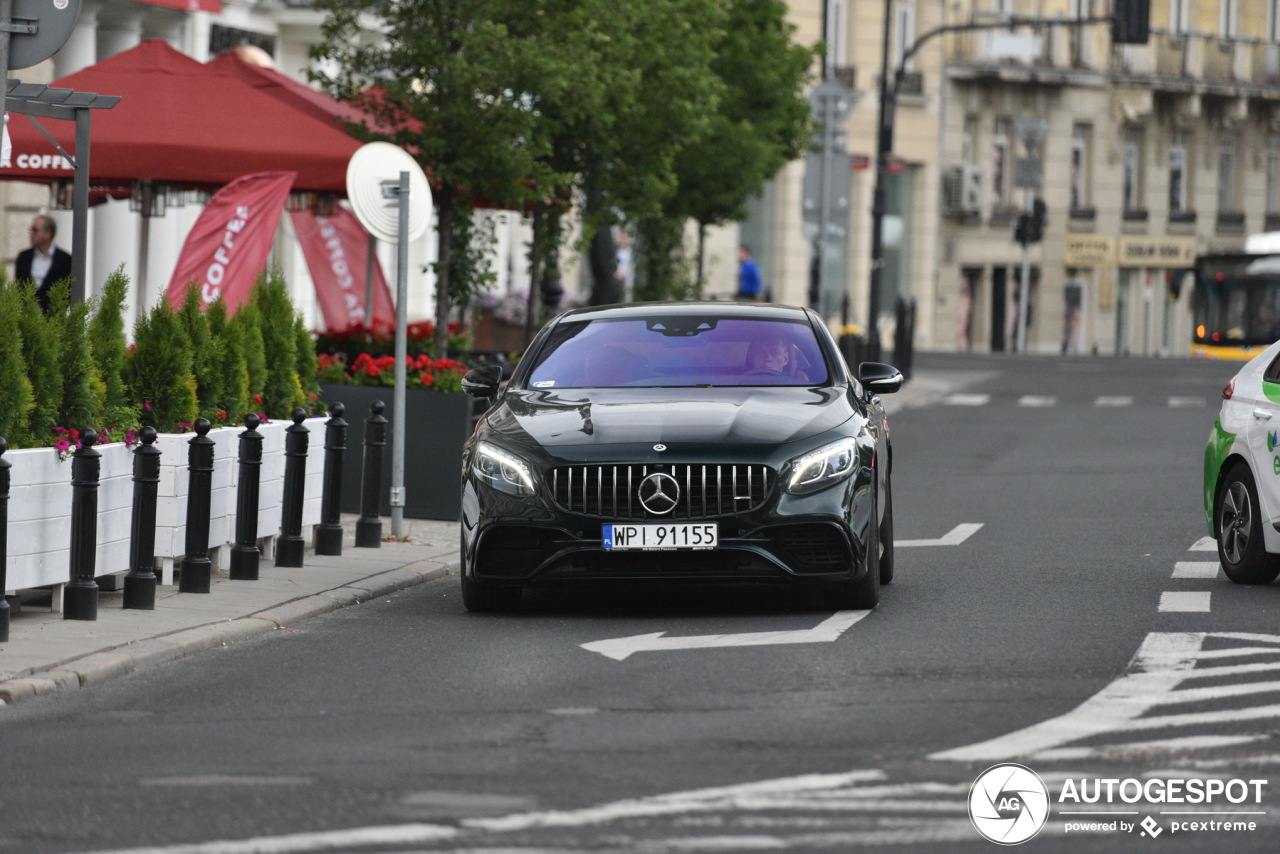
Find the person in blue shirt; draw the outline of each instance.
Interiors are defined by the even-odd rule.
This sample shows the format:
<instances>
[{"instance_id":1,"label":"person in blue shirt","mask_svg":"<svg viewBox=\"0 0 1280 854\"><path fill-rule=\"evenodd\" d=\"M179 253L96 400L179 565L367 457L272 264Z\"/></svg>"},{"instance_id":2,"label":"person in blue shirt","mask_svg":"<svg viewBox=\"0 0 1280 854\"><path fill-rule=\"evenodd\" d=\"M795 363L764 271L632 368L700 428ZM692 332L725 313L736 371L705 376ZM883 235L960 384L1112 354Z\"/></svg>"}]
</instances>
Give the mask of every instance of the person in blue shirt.
<instances>
[{"instance_id":1,"label":"person in blue shirt","mask_svg":"<svg viewBox=\"0 0 1280 854\"><path fill-rule=\"evenodd\" d=\"M751 254L750 246L741 245L739 249L739 277L737 299L745 301L760 301L763 296L763 287L758 267Z\"/></svg>"}]
</instances>

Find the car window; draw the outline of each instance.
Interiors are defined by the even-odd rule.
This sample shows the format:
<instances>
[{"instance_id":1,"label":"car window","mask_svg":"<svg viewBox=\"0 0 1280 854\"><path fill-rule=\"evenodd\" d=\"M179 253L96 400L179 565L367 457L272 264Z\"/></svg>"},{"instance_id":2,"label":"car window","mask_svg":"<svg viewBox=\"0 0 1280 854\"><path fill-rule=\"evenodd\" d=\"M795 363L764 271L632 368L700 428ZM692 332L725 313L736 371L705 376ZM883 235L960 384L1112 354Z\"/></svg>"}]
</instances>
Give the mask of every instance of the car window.
<instances>
[{"instance_id":1,"label":"car window","mask_svg":"<svg viewBox=\"0 0 1280 854\"><path fill-rule=\"evenodd\" d=\"M1277 355L1267 368L1264 374L1264 380L1273 383L1280 383L1280 355Z\"/></svg>"},{"instance_id":2,"label":"car window","mask_svg":"<svg viewBox=\"0 0 1280 854\"><path fill-rule=\"evenodd\" d=\"M563 321L556 327L532 370L527 384L533 388L595 387L806 386L827 384L829 378L821 348L811 327L805 322L765 319L724 318L711 315L700 317L678 316L654 316L638 319Z\"/></svg>"}]
</instances>

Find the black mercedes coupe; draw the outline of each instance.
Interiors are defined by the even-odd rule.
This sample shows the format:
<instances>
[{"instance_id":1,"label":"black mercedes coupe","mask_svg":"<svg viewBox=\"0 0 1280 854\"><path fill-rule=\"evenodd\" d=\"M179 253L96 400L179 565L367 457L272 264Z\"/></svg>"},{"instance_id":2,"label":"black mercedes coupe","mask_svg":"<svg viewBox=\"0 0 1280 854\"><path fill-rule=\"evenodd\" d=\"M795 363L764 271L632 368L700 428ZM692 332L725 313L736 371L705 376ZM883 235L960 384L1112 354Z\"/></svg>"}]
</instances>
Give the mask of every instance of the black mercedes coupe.
<instances>
[{"instance_id":1,"label":"black mercedes coupe","mask_svg":"<svg viewBox=\"0 0 1280 854\"><path fill-rule=\"evenodd\" d=\"M899 390L904 377L890 365L867 362L852 376L823 321L808 308L717 302L671 302L582 309L560 315L539 332L504 388L497 365L472 370L463 381L466 392L493 402L462 452L461 580L464 605L475 612L516 609L525 586L600 579L761 582L819 585L830 608L871 609L894 574L889 424L877 396Z\"/></svg>"}]
</instances>

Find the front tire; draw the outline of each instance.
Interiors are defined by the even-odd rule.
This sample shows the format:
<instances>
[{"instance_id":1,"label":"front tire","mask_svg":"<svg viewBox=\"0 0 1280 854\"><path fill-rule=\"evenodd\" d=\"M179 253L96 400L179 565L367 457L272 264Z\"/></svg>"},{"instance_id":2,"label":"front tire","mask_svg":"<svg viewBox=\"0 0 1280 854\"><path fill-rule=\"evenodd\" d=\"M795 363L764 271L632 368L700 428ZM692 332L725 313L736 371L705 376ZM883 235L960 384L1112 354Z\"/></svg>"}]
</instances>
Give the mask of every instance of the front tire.
<instances>
[{"instance_id":1,"label":"front tire","mask_svg":"<svg viewBox=\"0 0 1280 854\"><path fill-rule=\"evenodd\" d=\"M1238 462L1228 472L1222 481L1215 499L1214 519L1217 535L1219 560L1225 574L1231 581L1240 584L1268 584L1280 574L1280 560L1266 552L1263 537L1262 522L1256 486L1249 468Z\"/></svg>"},{"instance_id":2,"label":"front tire","mask_svg":"<svg viewBox=\"0 0 1280 854\"><path fill-rule=\"evenodd\" d=\"M884 518L880 525L878 535L880 545L879 572L881 586L890 584L894 579L895 563L893 513L891 482L887 480L886 485Z\"/></svg>"},{"instance_id":3,"label":"front tire","mask_svg":"<svg viewBox=\"0 0 1280 854\"><path fill-rule=\"evenodd\" d=\"M866 570L860 579L838 582L825 591L824 604L828 607L844 610L870 610L875 608L879 601L881 573L879 568L880 556L879 534L875 504L874 503L868 525L868 540L866 544L864 562Z\"/></svg>"}]
</instances>

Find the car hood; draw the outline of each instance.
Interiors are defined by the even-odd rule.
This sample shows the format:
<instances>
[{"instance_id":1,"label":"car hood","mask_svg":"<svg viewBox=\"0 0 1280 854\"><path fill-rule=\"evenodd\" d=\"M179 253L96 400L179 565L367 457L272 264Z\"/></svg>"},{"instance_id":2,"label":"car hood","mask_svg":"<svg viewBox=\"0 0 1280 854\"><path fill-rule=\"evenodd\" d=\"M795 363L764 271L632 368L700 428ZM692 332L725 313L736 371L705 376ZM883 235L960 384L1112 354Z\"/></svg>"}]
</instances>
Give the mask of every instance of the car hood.
<instances>
[{"instance_id":1,"label":"car hood","mask_svg":"<svg viewBox=\"0 0 1280 854\"><path fill-rule=\"evenodd\" d=\"M568 390L554 391L510 390L499 406L487 416L486 433L519 446L531 443L561 450L607 446L666 444L673 452L685 447L778 445L811 437L837 427L857 414L845 388L749 388L650 389Z\"/></svg>"}]
</instances>

